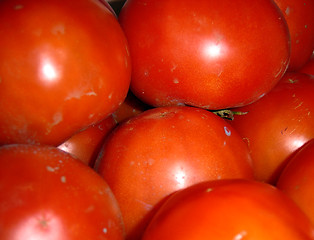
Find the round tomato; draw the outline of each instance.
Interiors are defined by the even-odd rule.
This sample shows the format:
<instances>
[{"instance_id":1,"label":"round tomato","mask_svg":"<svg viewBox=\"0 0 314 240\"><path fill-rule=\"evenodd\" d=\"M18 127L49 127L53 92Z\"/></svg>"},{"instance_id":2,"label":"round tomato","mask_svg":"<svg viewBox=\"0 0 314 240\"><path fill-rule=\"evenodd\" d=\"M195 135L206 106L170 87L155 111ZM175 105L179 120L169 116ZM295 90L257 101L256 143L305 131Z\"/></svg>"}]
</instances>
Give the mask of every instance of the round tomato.
<instances>
[{"instance_id":1,"label":"round tomato","mask_svg":"<svg viewBox=\"0 0 314 240\"><path fill-rule=\"evenodd\" d=\"M124 229L120 210L116 200L106 182L93 170L64 152L54 147L16 144L0 147L0 224L1 228L0 235L0 240L33 240L37 239L54 240L75 240L86 239L113 240L124 239Z\"/></svg>"},{"instance_id":2,"label":"round tomato","mask_svg":"<svg viewBox=\"0 0 314 240\"><path fill-rule=\"evenodd\" d=\"M201 183L182 190L175 193L163 204L154 217L147 228L144 234L143 240L166 240L170 239L191 240L202 240L206 239L217 240L240 240L244 239L265 240L276 240L280 239L291 240L307 240L314 239L314 228L305 214L299 209L295 203L279 190L268 184L259 182L245 180L223 180Z\"/></svg>"},{"instance_id":3,"label":"round tomato","mask_svg":"<svg viewBox=\"0 0 314 240\"><path fill-rule=\"evenodd\" d=\"M99 121L115 111L125 98L129 87L131 71L130 61L126 39L117 19L107 7L98 0L79 0L74 2L59 0L38 1L34 0L12 0L0 2L0 44L1 48L0 55L0 144L17 143L40 143L56 145L60 144L79 130Z\"/></svg>"},{"instance_id":4,"label":"round tomato","mask_svg":"<svg viewBox=\"0 0 314 240\"><path fill-rule=\"evenodd\" d=\"M276 186L283 191L296 202L299 207L308 215L314 225L314 196L313 192L314 186L314 138L308 142L309 143L304 144L300 150L292 157L280 176Z\"/></svg>"},{"instance_id":5,"label":"round tomato","mask_svg":"<svg viewBox=\"0 0 314 240\"><path fill-rule=\"evenodd\" d=\"M291 42L291 56L288 69L290 71L295 71L301 68L309 59L314 49L314 0L274 0L281 10L287 22L290 34Z\"/></svg>"},{"instance_id":6,"label":"round tomato","mask_svg":"<svg viewBox=\"0 0 314 240\"><path fill-rule=\"evenodd\" d=\"M70 138L60 145L59 144L58 148L73 155L78 159L87 165L93 167L97 156L100 150L104 140L107 134L116 126L116 122L112 115L111 115L100 122L96 124L94 124L70 137Z\"/></svg>"},{"instance_id":7,"label":"round tomato","mask_svg":"<svg viewBox=\"0 0 314 240\"><path fill-rule=\"evenodd\" d=\"M287 162L287 158L291 154L305 143L314 137L314 103L313 99L314 87L314 77L306 74L298 73L287 73L273 90L261 99L256 102L244 107L234 109L234 111L245 113L241 115L235 115L233 121L230 121L231 125L241 134L246 141L249 147L253 162L253 166L256 179L271 183L275 183L280 173Z\"/></svg>"},{"instance_id":8,"label":"round tomato","mask_svg":"<svg viewBox=\"0 0 314 240\"><path fill-rule=\"evenodd\" d=\"M191 107L161 107L148 110L132 118L116 128L108 137L96 163L96 168L100 175L104 177L116 197L122 212L126 230L127 239L138 239L142 233L149 220L158 206L168 195L177 190L205 180L233 178L253 178L251 159L248 153L248 148L242 139L225 120L208 111Z\"/></svg>"},{"instance_id":9,"label":"round tomato","mask_svg":"<svg viewBox=\"0 0 314 240\"><path fill-rule=\"evenodd\" d=\"M132 63L132 72L131 89L137 97L152 106L160 106L184 104L210 109L221 109L238 106L242 106L255 101L271 89L279 80L287 69L290 53L289 32L282 13L272 0L257 0L253 2L249 0L198 0L197 2L189 0L127 0L120 13L119 19L128 40Z\"/></svg>"}]
</instances>

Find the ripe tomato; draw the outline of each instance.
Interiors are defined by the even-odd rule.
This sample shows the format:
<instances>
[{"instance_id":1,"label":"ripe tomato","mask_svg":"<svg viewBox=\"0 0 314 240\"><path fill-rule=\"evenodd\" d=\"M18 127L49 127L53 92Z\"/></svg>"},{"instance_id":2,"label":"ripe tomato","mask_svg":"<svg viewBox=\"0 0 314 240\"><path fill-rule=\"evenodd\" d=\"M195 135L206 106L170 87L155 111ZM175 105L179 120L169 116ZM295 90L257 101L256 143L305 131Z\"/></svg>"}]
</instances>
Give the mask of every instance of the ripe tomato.
<instances>
[{"instance_id":1,"label":"ripe tomato","mask_svg":"<svg viewBox=\"0 0 314 240\"><path fill-rule=\"evenodd\" d=\"M189 0L127 0L120 13L119 19L128 40L132 63L132 72L131 89L137 97L150 105L157 106L183 104L212 109L221 109L238 106L242 106L257 100L274 86L286 71L290 55L289 51L290 47L288 27L280 10L272 0L257 0L253 2L249 0L198 0L197 2Z\"/></svg>"},{"instance_id":2,"label":"ripe tomato","mask_svg":"<svg viewBox=\"0 0 314 240\"><path fill-rule=\"evenodd\" d=\"M309 59L314 49L314 0L274 0L279 7L283 13L288 25L291 41L291 56L288 71L295 71L301 68Z\"/></svg>"},{"instance_id":3,"label":"ripe tomato","mask_svg":"<svg viewBox=\"0 0 314 240\"><path fill-rule=\"evenodd\" d=\"M313 193L314 185L314 138L308 142L309 143L304 144L300 150L292 157L280 176L276 186L283 191L296 202L299 207L308 215L314 225L314 197Z\"/></svg>"},{"instance_id":4,"label":"ripe tomato","mask_svg":"<svg viewBox=\"0 0 314 240\"><path fill-rule=\"evenodd\" d=\"M124 238L124 229L118 204L106 182L93 170L72 157L68 154L54 147L27 145L9 145L0 147L0 224L1 228L0 235L0 240L33 240L37 239L54 240L76 240L87 239L112 240Z\"/></svg>"},{"instance_id":5,"label":"ripe tomato","mask_svg":"<svg viewBox=\"0 0 314 240\"><path fill-rule=\"evenodd\" d=\"M126 39L116 17L98 0L83 0L73 1L53 0L40 1L32 0L0 1L0 44L1 48L0 55L0 144L17 143L40 143L56 145L60 144L79 130L104 118L117 109L124 99L129 87L131 70Z\"/></svg>"},{"instance_id":6,"label":"ripe tomato","mask_svg":"<svg viewBox=\"0 0 314 240\"><path fill-rule=\"evenodd\" d=\"M93 167L97 156L100 150L106 136L116 125L116 122L112 115L111 115L100 122L92 125L85 129L75 134L59 146L57 147L60 149L71 154L84 163L89 166Z\"/></svg>"},{"instance_id":7,"label":"ripe tomato","mask_svg":"<svg viewBox=\"0 0 314 240\"><path fill-rule=\"evenodd\" d=\"M261 99L254 103L244 107L233 109L236 111L247 113L243 115L234 115L234 120L230 122L231 124L245 139L249 147L253 162L253 166L255 173L255 177L259 180L271 183L275 183L280 173L287 162L287 158L291 154L305 143L314 137L314 103L313 99L314 85L314 77L300 73L287 73L276 87L268 94Z\"/></svg>"},{"instance_id":8,"label":"ripe tomato","mask_svg":"<svg viewBox=\"0 0 314 240\"><path fill-rule=\"evenodd\" d=\"M115 195L120 206L125 224L127 239L138 239L142 233L149 220L158 206L168 195L177 190L205 180L232 178L253 178L251 162L247 147L238 134L226 121L207 110L180 106L182 107L164 107L151 109L144 112L117 127L108 137L96 163L96 168L100 175L104 177Z\"/></svg>"},{"instance_id":9,"label":"ripe tomato","mask_svg":"<svg viewBox=\"0 0 314 240\"><path fill-rule=\"evenodd\" d=\"M279 190L268 184L255 181L241 180L222 180L197 184L177 192L172 195L160 208L150 223L144 234L143 240L166 240L170 239L191 240L201 240L205 239L218 240L239 240L243 239L266 240L276 240L280 239L291 240L307 240L314 239L314 229L309 220L293 201Z\"/></svg>"}]
</instances>

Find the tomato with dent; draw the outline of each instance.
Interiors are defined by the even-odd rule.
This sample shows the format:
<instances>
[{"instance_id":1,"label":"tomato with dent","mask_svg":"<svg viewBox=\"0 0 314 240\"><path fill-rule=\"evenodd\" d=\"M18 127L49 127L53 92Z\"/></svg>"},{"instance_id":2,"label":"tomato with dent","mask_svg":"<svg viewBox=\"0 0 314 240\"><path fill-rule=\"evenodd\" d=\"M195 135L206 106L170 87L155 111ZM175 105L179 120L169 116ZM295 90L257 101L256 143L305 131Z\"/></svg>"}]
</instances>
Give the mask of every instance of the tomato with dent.
<instances>
[{"instance_id":1,"label":"tomato with dent","mask_svg":"<svg viewBox=\"0 0 314 240\"><path fill-rule=\"evenodd\" d=\"M215 110L246 105L257 100L272 89L286 71L289 62L290 52L289 34L287 25L283 15L277 5L271 0L218 0L200 0L196 2L189 0L128 0L120 11L119 20L128 40L132 63L132 72L131 89L138 98L152 106L161 106L182 104Z\"/></svg>"},{"instance_id":2,"label":"tomato with dent","mask_svg":"<svg viewBox=\"0 0 314 240\"><path fill-rule=\"evenodd\" d=\"M217 240L239 240L243 239L258 240L276 240L280 239L291 240L309 240L314 239L314 227L304 213L299 209L297 205L282 192L271 185L261 182L239 179L237 180L221 180L197 184L182 190L175 193L163 204L154 217L147 228L144 234L143 240L166 240L170 239L191 240L202 240L206 239Z\"/></svg>"},{"instance_id":3,"label":"tomato with dent","mask_svg":"<svg viewBox=\"0 0 314 240\"><path fill-rule=\"evenodd\" d=\"M54 147L17 144L0 147L0 218L1 229L0 234L0 240L32 240L36 239L57 240L79 240L83 239L104 240L124 240L124 229L119 206L107 183L95 171L64 152Z\"/></svg>"},{"instance_id":4,"label":"tomato with dent","mask_svg":"<svg viewBox=\"0 0 314 240\"><path fill-rule=\"evenodd\" d=\"M240 133L247 143L249 147L253 162L253 167L256 179L271 183L275 183L282 170L287 163L287 158L295 151L305 143L314 137L314 103L313 99L314 87L314 77L303 73L286 73L277 86L268 94L256 102L247 106L233 109L235 111L245 113L242 115L235 115L234 120L229 123Z\"/></svg>"},{"instance_id":5,"label":"tomato with dent","mask_svg":"<svg viewBox=\"0 0 314 240\"><path fill-rule=\"evenodd\" d=\"M290 71L296 71L300 69L309 59L314 49L314 16L313 18L314 10L314 0L274 0L281 10L287 22L290 34L291 44L291 55L289 64L288 69Z\"/></svg>"},{"instance_id":6,"label":"tomato with dent","mask_svg":"<svg viewBox=\"0 0 314 240\"><path fill-rule=\"evenodd\" d=\"M112 12L102 3L98 0L79 0L74 2L59 0L36 1L32 0L8 0L0 2L0 47L0 107L1 111L0 120L0 144L17 143L39 143L57 145L61 143L78 131L105 118L119 107L126 97L130 82L131 70L127 41L118 21Z\"/></svg>"},{"instance_id":7,"label":"tomato with dent","mask_svg":"<svg viewBox=\"0 0 314 240\"><path fill-rule=\"evenodd\" d=\"M126 239L139 239L150 218L164 199L173 192L199 182L208 180L232 178L244 178L253 179L251 159L246 145L240 136L225 120L206 110L192 107L178 106L164 107L150 109L123 123L110 133L96 162L96 168L99 173L106 180L116 197L122 212L126 230Z\"/></svg>"},{"instance_id":8,"label":"tomato with dent","mask_svg":"<svg viewBox=\"0 0 314 240\"><path fill-rule=\"evenodd\" d=\"M314 138L301 147L294 156L290 159L288 164L284 169L280 176L276 186L284 192L297 203L297 204L306 214L311 220L314 225L314 196L313 192L314 186Z\"/></svg>"},{"instance_id":9,"label":"tomato with dent","mask_svg":"<svg viewBox=\"0 0 314 240\"><path fill-rule=\"evenodd\" d=\"M116 121L112 114L100 122L92 125L85 129L75 134L57 147L62 150L71 154L84 163L89 166L93 167L97 156L105 139L107 135L116 125Z\"/></svg>"}]
</instances>

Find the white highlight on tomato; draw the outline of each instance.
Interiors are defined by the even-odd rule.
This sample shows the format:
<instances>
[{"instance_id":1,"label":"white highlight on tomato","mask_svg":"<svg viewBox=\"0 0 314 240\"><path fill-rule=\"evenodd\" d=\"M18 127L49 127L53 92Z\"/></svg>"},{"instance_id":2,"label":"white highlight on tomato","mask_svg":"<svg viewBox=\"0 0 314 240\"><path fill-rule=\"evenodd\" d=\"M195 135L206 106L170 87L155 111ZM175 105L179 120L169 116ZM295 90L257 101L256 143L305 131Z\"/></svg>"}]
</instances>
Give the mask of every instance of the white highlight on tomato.
<instances>
[{"instance_id":1,"label":"white highlight on tomato","mask_svg":"<svg viewBox=\"0 0 314 240\"><path fill-rule=\"evenodd\" d=\"M212 57L218 57L221 53L221 49L220 45L213 44L209 44L211 45L206 46L205 51L206 55Z\"/></svg>"},{"instance_id":2,"label":"white highlight on tomato","mask_svg":"<svg viewBox=\"0 0 314 240\"><path fill-rule=\"evenodd\" d=\"M51 81L55 80L57 76L57 72L53 65L51 63L47 62L45 64L44 62L42 69L42 73L44 77L47 81Z\"/></svg>"},{"instance_id":3,"label":"white highlight on tomato","mask_svg":"<svg viewBox=\"0 0 314 240\"><path fill-rule=\"evenodd\" d=\"M43 240L41 239L49 240L62 239L65 233L64 234L63 224L61 220L57 215L52 212L48 211L40 211L28 216L25 219L21 220L19 224L14 232L13 236L10 236L9 239L14 240L28 239L35 240Z\"/></svg>"},{"instance_id":4,"label":"white highlight on tomato","mask_svg":"<svg viewBox=\"0 0 314 240\"><path fill-rule=\"evenodd\" d=\"M176 181L179 188L184 188L185 186L186 178L186 174L184 170L182 169L178 169L180 170L177 170L174 176L175 177L175 181Z\"/></svg>"}]
</instances>

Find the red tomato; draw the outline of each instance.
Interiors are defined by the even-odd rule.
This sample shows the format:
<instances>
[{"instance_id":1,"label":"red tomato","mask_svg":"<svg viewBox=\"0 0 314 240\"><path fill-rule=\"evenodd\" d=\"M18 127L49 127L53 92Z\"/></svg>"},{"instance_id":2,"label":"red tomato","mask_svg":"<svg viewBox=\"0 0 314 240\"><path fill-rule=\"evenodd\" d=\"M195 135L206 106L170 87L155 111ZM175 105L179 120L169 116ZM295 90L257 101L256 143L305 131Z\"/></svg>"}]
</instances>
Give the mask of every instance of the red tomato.
<instances>
[{"instance_id":1,"label":"red tomato","mask_svg":"<svg viewBox=\"0 0 314 240\"><path fill-rule=\"evenodd\" d=\"M15 143L40 143L56 145L60 144L79 130L99 121L115 111L125 98L129 87L131 70L126 39L116 17L98 0L83 0L73 1L53 0L40 1L32 0L0 1L0 30L1 34L0 43L0 107L1 111L0 120L0 144Z\"/></svg>"},{"instance_id":2,"label":"red tomato","mask_svg":"<svg viewBox=\"0 0 314 240\"><path fill-rule=\"evenodd\" d=\"M230 122L231 124L245 139L249 147L253 161L253 166L255 173L255 177L259 180L271 183L275 183L280 173L287 162L287 158L291 154L305 143L314 137L314 103L313 99L314 87L314 77L300 73L287 73L282 79L280 83L268 94L258 101L254 103L244 107L233 109L248 114L234 116L234 120Z\"/></svg>"},{"instance_id":3,"label":"red tomato","mask_svg":"<svg viewBox=\"0 0 314 240\"><path fill-rule=\"evenodd\" d=\"M288 70L293 71L300 69L309 59L314 49L314 0L274 0L279 7L283 13L288 25L291 41L291 56L289 65Z\"/></svg>"},{"instance_id":4,"label":"red tomato","mask_svg":"<svg viewBox=\"0 0 314 240\"><path fill-rule=\"evenodd\" d=\"M50 240L73 240L90 239L109 240L124 239L124 230L120 211L116 200L107 184L95 171L73 158L68 154L54 147L27 145L8 145L0 147L0 224L1 228L0 235L0 240L37 240L41 239Z\"/></svg>"},{"instance_id":5,"label":"red tomato","mask_svg":"<svg viewBox=\"0 0 314 240\"><path fill-rule=\"evenodd\" d=\"M274 86L286 71L290 54L289 32L283 16L281 12L272 0L255 0L253 4L252 0L198 0L197 2L189 0L128 0L123 7L119 16L120 22L128 40L132 63L132 70L131 90L142 100L152 106L159 106L185 104L210 109L221 109L238 106L242 106L257 100Z\"/></svg>"},{"instance_id":6,"label":"red tomato","mask_svg":"<svg viewBox=\"0 0 314 240\"><path fill-rule=\"evenodd\" d=\"M127 96L126 98L119 108L113 113L113 118L117 121L115 122L120 123L129 119L147 110L152 107L147 105L134 96L134 94L130 91Z\"/></svg>"},{"instance_id":7,"label":"red tomato","mask_svg":"<svg viewBox=\"0 0 314 240\"><path fill-rule=\"evenodd\" d=\"M313 192L314 186L314 138L308 142L309 143L304 144L300 150L292 157L280 176L276 186L283 191L296 202L299 207L308 215L314 225L314 196Z\"/></svg>"},{"instance_id":8,"label":"red tomato","mask_svg":"<svg viewBox=\"0 0 314 240\"><path fill-rule=\"evenodd\" d=\"M314 75L314 51L311 57L308 61L299 71L300 72L312 75Z\"/></svg>"},{"instance_id":9,"label":"red tomato","mask_svg":"<svg viewBox=\"0 0 314 240\"><path fill-rule=\"evenodd\" d=\"M160 202L173 192L177 190L205 180L233 178L253 178L250 156L246 145L236 131L226 122L221 118L206 110L182 106L180 107L165 107L148 110L119 126L109 135L96 163L96 168L101 176L105 178L116 197L121 209L126 229L127 239L139 239L150 218Z\"/></svg>"},{"instance_id":10,"label":"red tomato","mask_svg":"<svg viewBox=\"0 0 314 240\"><path fill-rule=\"evenodd\" d=\"M219 180L221 181L204 182L174 193L162 206L158 211L149 225L144 235L143 240L166 240L170 239L191 240L202 240L206 239L217 240L240 240L244 239L265 240L277 240L281 239L290 240L307 240L314 239L314 228L307 217L294 203L294 202L279 190L268 184L259 182L244 180Z\"/></svg>"},{"instance_id":11,"label":"red tomato","mask_svg":"<svg viewBox=\"0 0 314 240\"><path fill-rule=\"evenodd\" d=\"M75 134L70 138L57 147L60 149L71 154L87 165L93 167L97 156L100 150L104 140L107 134L116 126L116 122L112 115L106 118L99 123L98 124L94 124L83 130Z\"/></svg>"}]
</instances>

